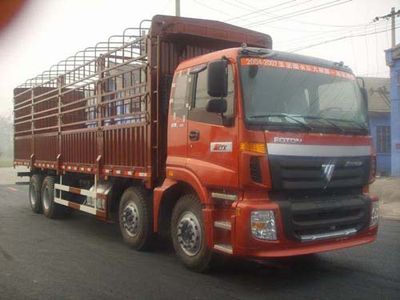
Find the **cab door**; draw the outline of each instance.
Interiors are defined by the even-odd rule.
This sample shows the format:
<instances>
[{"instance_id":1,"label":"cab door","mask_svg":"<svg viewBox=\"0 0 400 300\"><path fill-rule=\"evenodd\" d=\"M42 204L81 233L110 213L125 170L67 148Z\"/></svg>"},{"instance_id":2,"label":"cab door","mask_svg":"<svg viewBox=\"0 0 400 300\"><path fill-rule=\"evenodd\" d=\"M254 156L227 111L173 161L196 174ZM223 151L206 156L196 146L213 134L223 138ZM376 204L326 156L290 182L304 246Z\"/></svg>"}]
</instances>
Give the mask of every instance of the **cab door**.
<instances>
[{"instance_id":1,"label":"cab door","mask_svg":"<svg viewBox=\"0 0 400 300\"><path fill-rule=\"evenodd\" d=\"M207 66L198 68L200 71L190 73L192 84L191 101L189 106L187 127L188 125L187 146L187 168L194 172L195 174L205 186L213 186L217 188L233 187L237 187L238 183L238 135L237 122L235 119L235 95L233 70L232 65L228 65L227 71L228 79L227 110L222 116L216 113L211 113L206 111L206 107L210 97L207 92L207 82L208 70Z\"/></svg>"},{"instance_id":2,"label":"cab door","mask_svg":"<svg viewBox=\"0 0 400 300\"><path fill-rule=\"evenodd\" d=\"M171 94L168 125L168 145L167 166L184 167L186 166L187 152L187 122L189 103L191 99L191 93L192 79L187 70L182 70L175 73L171 88Z\"/></svg>"}]
</instances>

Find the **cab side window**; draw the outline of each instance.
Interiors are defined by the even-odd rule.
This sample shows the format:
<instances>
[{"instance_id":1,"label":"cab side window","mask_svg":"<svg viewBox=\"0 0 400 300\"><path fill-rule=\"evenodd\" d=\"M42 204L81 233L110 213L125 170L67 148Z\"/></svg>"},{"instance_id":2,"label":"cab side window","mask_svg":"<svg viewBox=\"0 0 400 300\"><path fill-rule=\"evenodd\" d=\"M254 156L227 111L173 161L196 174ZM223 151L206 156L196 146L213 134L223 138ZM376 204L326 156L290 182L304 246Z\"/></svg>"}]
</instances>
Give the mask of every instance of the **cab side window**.
<instances>
[{"instance_id":1,"label":"cab side window","mask_svg":"<svg viewBox=\"0 0 400 300\"><path fill-rule=\"evenodd\" d=\"M188 117L190 120L207 123L219 125L223 124L221 116L215 113L210 113L206 111L207 102L211 98L207 92L207 80L208 70L207 68L202 71L198 73L192 75L194 81L194 85L193 89L191 106ZM234 116L234 83L232 67L231 65L228 65L228 93L226 98L227 102L227 110L224 116L227 119L232 119Z\"/></svg>"},{"instance_id":2,"label":"cab side window","mask_svg":"<svg viewBox=\"0 0 400 300\"><path fill-rule=\"evenodd\" d=\"M187 114L187 109L189 101L190 89L190 85L193 79L188 75L186 71L180 71L176 76L172 87L173 91L172 92L172 103L171 110L174 117L185 118Z\"/></svg>"},{"instance_id":3,"label":"cab side window","mask_svg":"<svg viewBox=\"0 0 400 300\"><path fill-rule=\"evenodd\" d=\"M206 69L196 74L198 75L195 81L196 83L196 87L194 90L195 93L192 108L204 109L205 110L207 103L210 97L209 96L207 92L207 77L208 73Z\"/></svg>"}]
</instances>

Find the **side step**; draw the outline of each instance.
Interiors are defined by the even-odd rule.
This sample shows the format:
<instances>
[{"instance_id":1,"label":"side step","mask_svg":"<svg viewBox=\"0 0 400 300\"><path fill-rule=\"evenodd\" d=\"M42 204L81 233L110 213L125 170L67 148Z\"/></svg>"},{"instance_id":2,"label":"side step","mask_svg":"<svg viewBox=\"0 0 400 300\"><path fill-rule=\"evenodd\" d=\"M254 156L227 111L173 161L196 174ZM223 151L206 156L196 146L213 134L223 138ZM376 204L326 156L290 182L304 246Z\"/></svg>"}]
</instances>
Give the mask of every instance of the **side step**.
<instances>
[{"instance_id":1,"label":"side step","mask_svg":"<svg viewBox=\"0 0 400 300\"><path fill-rule=\"evenodd\" d=\"M232 246L227 244L215 244L214 247L214 249L228 254L232 254L233 253Z\"/></svg>"},{"instance_id":2,"label":"side step","mask_svg":"<svg viewBox=\"0 0 400 300\"><path fill-rule=\"evenodd\" d=\"M17 172L17 176L20 177L28 177L32 176L32 172Z\"/></svg>"},{"instance_id":3,"label":"side step","mask_svg":"<svg viewBox=\"0 0 400 300\"><path fill-rule=\"evenodd\" d=\"M231 230L231 223L228 221L215 221L214 223L214 227L226 230Z\"/></svg>"},{"instance_id":4,"label":"side step","mask_svg":"<svg viewBox=\"0 0 400 300\"><path fill-rule=\"evenodd\" d=\"M58 204L79 210L93 215L97 215L98 211L96 208L89 206L81 204L74 202L68 201L61 198L55 197L54 198L54 202Z\"/></svg>"},{"instance_id":5,"label":"side step","mask_svg":"<svg viewBox=\"0 0 400 300\"><path fill-rule=\"evenodd\" d=\"M96 216L100 218L105 220L107 217L107 213L105 208L107 199L107 194L96 193L95 191L77 188L61 184L56 183L54 186L54 202L61 205L69 207L73 209L82 211ZM86 202L82 204L75 202L69 201L62 198L62 191L93 198L93 205L87 205ZM59 196L57 196L57 191L59 191Z\"/></svg>"}]
</instances>

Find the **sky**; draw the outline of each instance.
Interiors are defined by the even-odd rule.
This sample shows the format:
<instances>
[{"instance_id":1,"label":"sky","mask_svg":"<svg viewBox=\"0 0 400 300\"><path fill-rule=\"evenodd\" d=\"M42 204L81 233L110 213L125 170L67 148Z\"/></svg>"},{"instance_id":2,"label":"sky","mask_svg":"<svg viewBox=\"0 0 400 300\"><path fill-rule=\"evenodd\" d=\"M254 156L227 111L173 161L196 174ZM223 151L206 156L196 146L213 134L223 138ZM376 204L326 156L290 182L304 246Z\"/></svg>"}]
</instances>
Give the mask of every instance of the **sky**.
<instances>
[{"instance_id":1,"label":"sky","mask_svg":"<svg viewBox=\"0 0 400 300\"><path fill-rule=\"evenodd\" d=\"M400 8L400 2L393 0L215 0L211 1L199 0L181 0L181 16L223 21L271 35L274 49L308 55L335 61L342 61L353 69L357 76L389 77L389 69L386 65L384 51L391 47L390 21L384 20L372 22L375 17L385 15L390 12L391 7ZM127 0L30 0L9 26L0 35L0 69L2 73L0 83L0 115L12 116L12 98L13 88L48 69L52 65L85 48L105 40L111 35L121 33L124 28L137 26L142 19L150 19L157 14L175 15L175 0L149 0L145 1ZM400 42L400 28L396 32L396 40ZM396 26L400 27L400 18L396 18Z\"/></svg>"}]
</instances>

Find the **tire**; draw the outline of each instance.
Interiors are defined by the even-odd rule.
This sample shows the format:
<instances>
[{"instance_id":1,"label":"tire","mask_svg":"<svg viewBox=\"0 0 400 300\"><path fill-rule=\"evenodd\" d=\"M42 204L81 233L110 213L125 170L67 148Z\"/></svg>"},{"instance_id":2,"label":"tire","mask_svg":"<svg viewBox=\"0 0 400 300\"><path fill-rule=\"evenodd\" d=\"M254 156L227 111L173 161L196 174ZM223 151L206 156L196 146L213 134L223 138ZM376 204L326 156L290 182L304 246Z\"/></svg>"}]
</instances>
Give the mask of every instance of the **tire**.
<instances>
[{"instance_id":1,"label":"tire","mask_svg":"<svg viewBox=\"0 0 400 300\"><path fill-rule=\"evenodd\" d=\"M177 255L186 267L197 272L204 272L210 268L213 255L212 251L208 248L206 240L204 223L201 204L196 195L190 194L186 194L179 199L173 210L171 222L171 236L174 248Z\"/></svg>"},{"instance_id":2,"label":"tire","mask_svg":"<svg viewBox=\"0 0 400 300\"><path fill-rule=\"evenodd\" d=\"M126 189L121 197L119 208L119 223L120 229L124 242L134 249L140 251L144 251L151 248L153 237L152 206L151 201L145 196L145 192L142 188L136 187L131 187Z\"/></svg>"},{"instance_id":3,"label":"tire","mask_svg":"<svg viewBox=\"0 0 400 300\"><path fill-rule=\"evenodd\" d=\"M54 219L62 217L69 214L70 210L68 207L58 204L54 202L54 190L55 178L52 176L46 176L44 180L42 185L41 194L43 213L47 218Z\"/></svg>"},{"instance_id":4,"label":"tire","mask_svg":"<svg viewBox=\"0 0 400 300\"><path fill-rule=\"evenodd\" d=\"M42 176L38 174L33 174L30 179L29 192L29 201L33 212L38 214L42 213L43 209L42 210L41 194L41 190L43 177Z\"/></svg>"}]
</instances>

